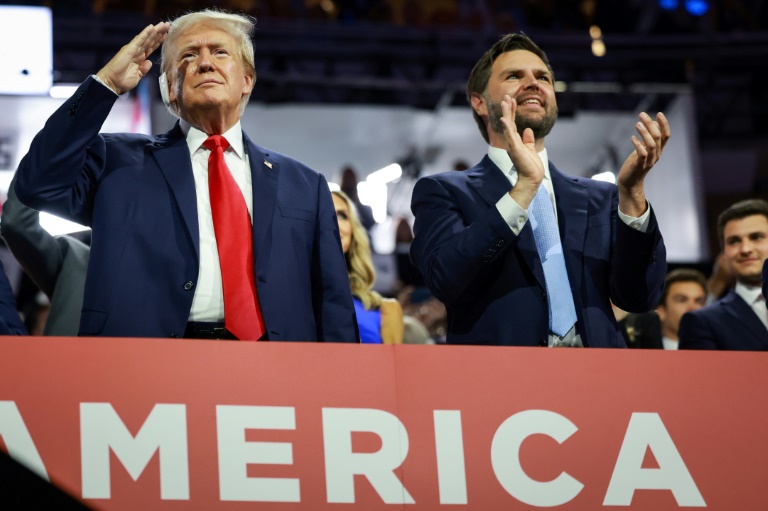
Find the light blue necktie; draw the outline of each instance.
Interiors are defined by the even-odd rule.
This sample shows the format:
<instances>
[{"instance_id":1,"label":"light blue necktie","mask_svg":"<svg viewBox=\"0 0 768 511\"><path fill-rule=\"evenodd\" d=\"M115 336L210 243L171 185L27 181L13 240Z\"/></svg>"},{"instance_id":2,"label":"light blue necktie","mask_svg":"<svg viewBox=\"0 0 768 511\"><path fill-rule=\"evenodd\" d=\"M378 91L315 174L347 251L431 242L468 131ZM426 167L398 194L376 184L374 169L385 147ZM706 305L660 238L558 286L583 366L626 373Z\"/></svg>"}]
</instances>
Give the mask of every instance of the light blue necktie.
<instances>
[{"instance_id":1,"label":"light blue necktie","mask_svg":"<svg viewBox=\"0 0 768 511\"><path fill-rule=\"evenodd\" d=\"M566 335L577 321L577 317L565 264L563 250L553 206L546 188L541 184L531 204L529 218L534 235L536 246L543 266L549 310L549 327L551 332L562 337Z\"/></svg>"}]
</instances>

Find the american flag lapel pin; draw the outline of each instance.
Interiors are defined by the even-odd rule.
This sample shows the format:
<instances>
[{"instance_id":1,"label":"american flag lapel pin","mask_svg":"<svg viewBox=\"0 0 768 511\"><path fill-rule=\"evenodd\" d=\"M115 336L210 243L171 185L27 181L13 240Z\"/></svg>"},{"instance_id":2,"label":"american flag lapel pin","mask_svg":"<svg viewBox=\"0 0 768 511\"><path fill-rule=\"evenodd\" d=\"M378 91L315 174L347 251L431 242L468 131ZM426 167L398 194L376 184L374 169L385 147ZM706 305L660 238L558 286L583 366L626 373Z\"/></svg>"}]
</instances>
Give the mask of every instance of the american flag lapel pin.
<instances>
[{"instance_id":1,"label":"american flag lapel pin","mask_svg":"<svg viewBox=\"0 0 768 511\"><path fill-rule=\"evenodd\" d=\"M266 160L263 161L263 162L265 166L271 169L273 168L273 164L270 162Z\"/></svg>"}]
</instances>

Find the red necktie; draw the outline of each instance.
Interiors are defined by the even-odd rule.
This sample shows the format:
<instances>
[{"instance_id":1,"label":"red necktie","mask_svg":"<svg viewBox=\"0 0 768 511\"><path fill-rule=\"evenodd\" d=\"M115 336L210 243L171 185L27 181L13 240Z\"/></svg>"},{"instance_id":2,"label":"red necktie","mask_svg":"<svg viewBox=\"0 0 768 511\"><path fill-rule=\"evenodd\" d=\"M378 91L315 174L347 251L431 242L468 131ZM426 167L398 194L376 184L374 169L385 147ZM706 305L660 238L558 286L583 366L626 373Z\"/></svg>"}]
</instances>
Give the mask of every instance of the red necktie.
<instances>
[{"instance_id":1,"label":"red necktie","mask_svg":"<svg viewBox=\"0 0 768 511\"><path fill-rule=\"evenodd\" d=\"M265 330L254 281L251 222L243 195L226 164L223 151L230 146L225 138L219 135L212 135L204 142L204 146L211 150L208 162L208 172L209 194L222 278L225 315L225 327L240 340L258 340L263 334Z\"/></svg>"}]
</instances>

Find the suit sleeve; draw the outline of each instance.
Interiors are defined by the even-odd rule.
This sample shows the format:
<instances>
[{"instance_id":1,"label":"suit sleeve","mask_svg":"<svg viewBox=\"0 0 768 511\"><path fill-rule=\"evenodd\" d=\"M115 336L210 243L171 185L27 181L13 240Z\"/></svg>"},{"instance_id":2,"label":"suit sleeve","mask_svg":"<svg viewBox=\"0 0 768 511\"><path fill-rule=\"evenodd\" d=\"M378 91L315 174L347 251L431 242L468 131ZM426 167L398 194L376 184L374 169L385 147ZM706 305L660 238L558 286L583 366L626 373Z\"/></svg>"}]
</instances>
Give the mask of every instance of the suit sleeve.
<instances>
[{"instance_id":1,"label":"suit sleeve","mask_svg":"<svg viewBox=\"0 0 768 511\"><path fill-rule=\"evenodd\" d=\"M714 336L711 328L707 323L706 316L689 312L682 316L679 328L679 349L706 350L715 350L720 349Z\"/></svg>"},{"instance_id":2,"label":"suit sleeve","mask_svg":"<svg viewBox=\"0 0 768 511\"><path fill-rule=\"evenodd\" d=\"M0 261L0 335L26 335L27 332L22 322L17 310L14 295L3 266Z\"/></svg>"},{"instance_id":3,"label":"suit sleeve","mask_svg":"<svg viewBox=\"0 0 768 511\"><path fill-rule=\"evenodd\" d=\"M29 151L22 160L17 171L16 192L20 201L30 207L51 212L84 225L90 225L96 187L104 169L106 148L104 139L98 134L117 98L116 94L89 77L68 100L49 118L44 127L33 139Z\"/></svg>"},{"instance_id":4,"label":"suit sleeve","mask_svg":"<svg viewBox=\"0 0 768 511\"><path fill-rule=\"evenodd\" d=\"M470 301L483 291L486 283L496 275L499 266L493 264L509 249L517 238L495 207L489 207L478 217L469 221L463 214L455 198L445 182L429 177L419 179L414 188L411 207L415 216L414 231L414 240L411 246L411 259L422 274L428 287L437 298L447 305L453 306Z\"/></svg>"},{"instance_id":5,"label":"suit sleeve","mask_svg":"<svg viewBox=\"0 0 768 511\"><path fill-rule=\"evenodd\" d=\"M15 176L9 188L7 200L3 205L2 217L0 223L0 233L13 254L25 271L40 289L50 298L63 261L63 251L60 243L39 224L39 212L22 204L17 198L14 188L16 180Z\"/></svg>"},{"instance_id":6,"label":"suit sleeve","mask_svg":"<svg viewBox=\"0 0 768 511\"><path fill-rule=\"evenodd\" d=\"M667 266L666 261L666 250L660 230L652 209L647 232L642 232L631 227L620 219L616 220L616 238L613 249L614 253L611 261L610 295L613 302L620 308L629 312L642 313L654 309L657 305L662 293ZM618 201L614 213L618 216Z\"/></svg>"},{"instance_id":7,"label":"suit sleeve","mask_svg":"<svg viewBox=\"0 0 768 511\"><path fill-rule=\"evenodd\" d=\"M317 335L318 341L333 342L359 342L359 335L346 264L341 245L335 211L332 200L330 190L324 176L319 175L318 184L318 212L312 263L312 281L313 304L318 331Z\"/></svg>"}]
</instances>

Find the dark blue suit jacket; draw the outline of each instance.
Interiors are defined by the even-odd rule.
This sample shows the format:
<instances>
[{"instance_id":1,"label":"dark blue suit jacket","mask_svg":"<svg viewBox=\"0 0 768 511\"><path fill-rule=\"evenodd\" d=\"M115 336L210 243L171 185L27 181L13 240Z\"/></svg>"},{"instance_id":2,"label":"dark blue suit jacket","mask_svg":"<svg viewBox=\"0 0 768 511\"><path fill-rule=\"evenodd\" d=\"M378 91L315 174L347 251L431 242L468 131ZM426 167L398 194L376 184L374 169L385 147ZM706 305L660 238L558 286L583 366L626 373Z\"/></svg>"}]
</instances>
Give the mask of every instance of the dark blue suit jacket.
<instances>
[{"instance_id":1,"label":"dark blue suit jacket","mask_svg":"<svg viewBox=\"0 0 768 511\"><path fill-rule=\"evenodd\" d=\"M4 269L2 262L0 260L0 335L25 335L27 332L18 313L14 296L10 283Z\"/></svg>"},{"instance_id":2,"label":"dark blue suit jacket","mask_svg":"<svg viewBox=\"0 0 768 511\"><path fill-rule=\"evenodd\" d=\"M411 257L424 276L428 287L446 305L448 312L447 342L465 344L524 345L546 345L548 333L548 311L543 270L529 221L516 237L494 205L510 188L509 180L487 156L477 166L464 172L451 172L423 178L415 185L412 201L415 237L411 247ZM556 198L558 219L568 274L578 316L578 330L586 344L595 347L626 347L625 342L615 320L609 299L628 312L646 312L655 306L661 294L666 267L665 249L653 212L647 233L637 232L618 219L618 191L616 185L563 175L550 163L551 178Z\"/></svg>"},{"instance_id":3,"label":"dark blue suit jacket","mask_svg":"<svg viewBox=\"0 0 768 511\"><path fill-rule=\"evenodd\" d=\"M89 77L69 100L51 116L19 166L16 190L19 199L32 208L49 211L93 228L93 235L80 327L80 335L170 337L183 336L199 274L199 232L195 188L188 146L178 123L170 132L154 137L132 134L98 134L117 97L108 89ZM256 285L269 340L356 342L358 338L353 304L330 191L322 175L289 158L257 146L244 136L252 173L253 207L253 243Z\"/></svg>"},{"instance_id":4,"label":"dark blue suit jacket","mask_svg":"<svg viewBox=\"0 0 768 511\"><path fill-rule=\"evenodd\" d=\"M761 350L768 350L768 330L756 315L753 309L738 295L732 290L723 298L703 308L684 314L681 320L679 330L679 349L742 350L756 351Z\"/></svg>"},{"instance_id":5,"label":"dark blue suit jacket","mask_svg":"<svg viewBox=\"0 0 768 511\"><path fill-rule=\"evenodd\" d=\"M768 258L764 263L762 278L763 283L762 285L763 295L766 299L767 307L768 305Z\"/></svg>"}]
</instances>

